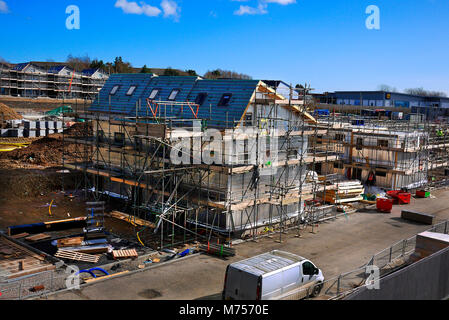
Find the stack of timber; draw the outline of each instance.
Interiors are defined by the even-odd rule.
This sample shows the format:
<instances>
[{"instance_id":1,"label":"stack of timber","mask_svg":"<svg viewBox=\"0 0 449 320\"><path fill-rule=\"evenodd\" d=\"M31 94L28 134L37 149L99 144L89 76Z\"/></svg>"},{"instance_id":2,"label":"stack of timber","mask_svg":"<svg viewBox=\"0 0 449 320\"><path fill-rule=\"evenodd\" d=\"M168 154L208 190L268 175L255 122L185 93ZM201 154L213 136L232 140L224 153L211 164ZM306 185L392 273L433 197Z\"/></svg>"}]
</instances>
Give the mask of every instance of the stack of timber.
<instances>
[{"instance_id":1,"label":"stack of timber","mask_svg":"<svg viewBox=\"0 0 449 320\"><path fill-rule=\"evenodd\" d=\"M326 202L333 204L340 204L344 203L357 202L363 200L362 194L364 193L364 188L362 184L358 181L349 181L345 182L336 183L331 186L324 192L319 192L316 194Z\"/></svg>"},{"instance_id":2,"label":"stack of timber","mask_svg":"<svg viewBox=\"0 0 449 320\"><path fill-rule=\"evenodd\" d=\"M228 257L235 256L236 252L237 251L233 248L222 245L209 243L207 244L201 244L199 247L199 251L205 252L205 253L221 257Z\"/></svg>"},{"instance_id":3,"label":"stack of timber","mask_svg":"<svg viewBox=\"0 0 449 320\"><path fill-rule=\"evenodd\" d=\"M417 235L415 251L411 257L411 260L414 262L431 255L439 251L449 247L449 235L441 233L430 232L426 231Z\"/></svg>"},{"instance_id":4,"label":"stack of timber","mask_svg":"<svg viewBox=\"0 0 449 320\"><path fill-rule=\"evenodd\" d=\"M75 237L71 238L61 239L57 240L57 247L60 248L76 246L81 246L83 241L83 237Z\"/></svg>"}]
</instances>

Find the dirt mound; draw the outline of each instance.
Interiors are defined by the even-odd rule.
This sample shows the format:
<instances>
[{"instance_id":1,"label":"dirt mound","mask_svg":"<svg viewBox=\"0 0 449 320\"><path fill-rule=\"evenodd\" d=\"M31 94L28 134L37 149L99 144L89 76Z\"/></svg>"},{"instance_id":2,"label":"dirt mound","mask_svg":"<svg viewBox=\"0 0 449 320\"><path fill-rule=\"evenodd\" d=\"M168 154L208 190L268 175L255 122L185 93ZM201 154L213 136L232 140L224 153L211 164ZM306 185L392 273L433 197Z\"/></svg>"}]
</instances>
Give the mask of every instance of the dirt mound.
<instances>
[{"instance_id":1,"label":"dirt mound","mask_svg":"<svg viewBox=\"0 0 449 320\"><path fill-rule=\"evenodd\" d=\"M49 136L35 141L26 148L18 149L13 151L0 153L0 159L16 160L22 162L43 166L53 165L58 166L62 165L62 160L64 149L69 153L74 150L75 146L73 145L68 145L65 147L61 135L55 135L55 137Z\"/></svg>"},{"instance_id":2,"label":"dirt mound","mask_svg":"<svg viewBox=\"0 0 449 320\"><path fill-rule=\"evenodd\" d=\"M15 111L6 105L2 103L0 103L0 121L1 119L6 120L16 120L23 119L23 117Z\"/></svg>"}]
</instances>

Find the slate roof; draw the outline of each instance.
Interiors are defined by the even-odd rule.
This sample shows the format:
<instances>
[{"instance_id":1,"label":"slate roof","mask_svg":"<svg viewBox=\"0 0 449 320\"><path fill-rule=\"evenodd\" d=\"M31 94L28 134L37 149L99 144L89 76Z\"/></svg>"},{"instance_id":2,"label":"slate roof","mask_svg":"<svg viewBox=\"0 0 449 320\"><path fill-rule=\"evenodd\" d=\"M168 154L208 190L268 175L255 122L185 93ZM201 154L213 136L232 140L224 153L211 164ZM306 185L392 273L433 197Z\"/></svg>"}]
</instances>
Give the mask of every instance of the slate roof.
<instances>
[{"instance_id":1,"label":"slate roof","mask_svg":"<svg viewBox=\"0 0 449 320\"><path fill-rule=\"evenodd\" d=\"M211 119L208 124L213 127L223 127L225 121L237 121L241 119L259 82L258 80L246 80L222 79L212 80L189 76L176 77L170 76L156 76L152 74L112 74L105 84L99 95L90 108L91 111L112 112L132 116L136 115L136 105L141 99L141 107L138 111L139 116L145 116L152 113L147 110L147 99L156 88L160 90L154 101L167 101L173 90L179 90L175 102L194 102L200 93L207 93L207 97L198 110L198 119ZM193 115L188 107L171 105L161 111L161 116L183 119L192 119ZM227 106L219 106L219 102L224 94L231 94L232 96ZM131 86L136 86L134 93L130 96L125 95ZM113 95L109 95L115 86L119 86L117 92Z\"/></svg>"}]
</instances>

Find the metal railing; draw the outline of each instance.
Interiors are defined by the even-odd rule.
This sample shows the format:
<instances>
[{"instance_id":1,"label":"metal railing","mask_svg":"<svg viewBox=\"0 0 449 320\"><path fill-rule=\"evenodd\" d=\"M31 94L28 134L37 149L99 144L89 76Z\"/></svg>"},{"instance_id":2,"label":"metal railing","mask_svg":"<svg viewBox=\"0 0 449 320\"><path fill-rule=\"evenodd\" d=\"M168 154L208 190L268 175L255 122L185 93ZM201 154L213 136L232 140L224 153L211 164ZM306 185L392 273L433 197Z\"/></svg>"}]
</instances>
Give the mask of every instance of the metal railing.
<instances>
[{"instance_id":1,"label":"metal railing","mask_svg":"<svg viewBox=\"0 0 449 320\"><path fill-rule=\"evenodd\" d=\"M67 288L66 285L66 281L69 275L62 270L52 270L39 273L31 276L25 277L16 281L12 280L8 282L0 283L0 300L21 300L43 295L62 290Z\"/></svg>"}]
</instances>

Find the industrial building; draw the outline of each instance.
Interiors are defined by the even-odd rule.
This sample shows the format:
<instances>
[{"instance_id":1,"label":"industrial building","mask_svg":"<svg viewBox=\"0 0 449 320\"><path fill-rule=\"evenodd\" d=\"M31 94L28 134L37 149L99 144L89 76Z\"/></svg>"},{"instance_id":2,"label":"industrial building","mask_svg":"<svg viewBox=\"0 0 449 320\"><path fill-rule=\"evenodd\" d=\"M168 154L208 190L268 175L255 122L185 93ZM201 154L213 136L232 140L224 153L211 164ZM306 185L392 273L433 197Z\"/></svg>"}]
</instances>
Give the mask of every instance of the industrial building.
<instances>
[{"instance_id":1,"label":"industrial building","mask_svg":"<svg viewBox=\"0 0 449 320\"><path fill-rule=\"evenodd\" d=\"M332 93L327 93L318 96L320 102L330 104L374 107L416 108L449 108L449 97L430 97L393 92L379 91L337 91Z\"/></svg>"},{"instance_id":2,"label":"industrial building","mask_svg":"<svg viewBox=\"0 0 449 320\"><path fill-rule=\"evenodd\" d=\"M81 99L94 100L100 90L109 76L99 69L74 70L68 66L62 64L59 65L52 63L28 62L14 65L3 63L0 66L0 95L4 95L17 97L67 99Z\"/></svg>"}]
</instances>

